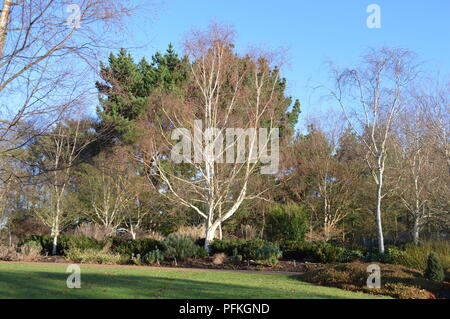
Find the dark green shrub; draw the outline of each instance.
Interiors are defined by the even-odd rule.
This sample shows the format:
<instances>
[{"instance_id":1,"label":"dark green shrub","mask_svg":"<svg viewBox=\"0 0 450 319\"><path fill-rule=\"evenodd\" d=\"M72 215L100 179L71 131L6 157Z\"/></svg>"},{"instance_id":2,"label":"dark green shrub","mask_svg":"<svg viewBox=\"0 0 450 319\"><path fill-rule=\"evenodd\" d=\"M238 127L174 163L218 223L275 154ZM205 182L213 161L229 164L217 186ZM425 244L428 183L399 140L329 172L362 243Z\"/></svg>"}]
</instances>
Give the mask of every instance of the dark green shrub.
<instances>
[{"instance_id":1,"label":"dark green shrub","mask_svg":"<svg viewBox=\"0 0 450 319\"><path fill-rule=\"evenodd\" d=\"M257 258L257 251L263 247L266 243L267 242L263 240L258 238L255 238L250 240L244 241L243 242L238 248L238 253L243 256L243 258L247 260L251 259L256 260Z\"/></svg>"},{"instance_id":2,"label":"dark green shrub","mask_svg":"<svg viewBox=\"0 0 450 319\"><path fill-rule=\"evenodd\" d=\"M314 257L315 255L315 245L309 242L295 241L288 241L281 244L281 249L283 253L283 259L293 260L316 261Z\"/></svg>"},{"instance_id":3,"label":"dark green shrub","mask_svg":"<svg viewBox=\"0 0 450 319\"><path fill-rule=\"evenodd\" d=\"M84 236L62 235L58 236L57 249L57 255L64 255L67 250L75 248L82 250L92 249L95 250L99 250L103 248L104 244L102 241L97 241L96 239ZM42 249L42 253L51 253L53 246L53 237L50 235L32 235L25 238L21 244L23 245L29 242L34 242L39 243Z\"/></svg>"},{"instance_id":4,"label":"dark green shrub","mask_svg":"<svg viewBox=\"0 0 450 319\"><path fill-rule=\"evenodd\" d=\"M341 261L343 258L345 250L343 247L336 246L328 243L321 243L316 246L317 247L316 254L318 261L322 263L331 263Z\"/></svg>"},{"instance_id":5,"label":"dark green shrub","mask_svg":"<svg viewBox=\"0 0 450 319\"><path fill-rule=\"evenodd\" d=\"M315 262L325 263L338 262L344 260L345 256L345 248L323 242L318 243L304 242L295 242L291 241L285 243L281 245L281 249L283 252L283 257L286 259L302 260L306 261Z\"/></svg>"},{"instance_id":6,"label":"dark green shrub","mask_svg":"<svg viewBox=\"0 0 450 319\"><path fill-rule=\"evenodd\" d=\"M215 239L210 245L210 249L212 254L220 253L224 253L229 256L233 256L235 249L238 253L240 247L243 243L245 241L241 240L227 239L218 240L220 239Z\"/></svg>"},{"instance_id":7,"label":"dark green shrub","mask_svg":"<svg viewBox=\"0 0 450 319\"><path fill-rule=\"evenodd\" d=\"M364 260L364 252L362 249L356 248L346 248L344 251L341 259L340 262L347 262L360 261Z\"/></svg>"},{"instance_id":8,"label":"dark green shrub","mask_svg":"<svg viewBox=\"0 0 450 319\"><path fill-rule=\"evenodd\" d=\"M143 256L157 249L162 250L164 245L159 241L154 239L149 238L135 239L137 240L130 239L126 239L118 237L113 237L115 238L110 239L111 249L113 252L128 256L136 256L138 255Z\"/></svg>"},{"instance_id":9,"label":"dark green shrub","mask_svg":"<svg viewBox=\"0 0 450 319\"><path fill-rule=\"evenodd\" d=\"M94 250L100 250L104 247L104 242L95 239L90 237L82 236L65 235L61 235L58 240L59 241L60 251L63 255L69 249L77 248L83 250L91 249Z\"/></svg>"},{"instance_id":10,"label":"dark green shrub","mask_svg":"<svg viewBox=\"0 0 450 319\"><path fill-rule=\"evenodd\" d=\"M424 273L424 276L429 279L436 282L440 282L444 280L445 276L443 267L441 262L438 256L433 252L431 252L428 257L427 266L427 267Z\"/></svg>"},{"instance_id":11,"label":"dark green shrub","mask_svg":"<svg viewBox=\"0 0 450 319\"><path fill-rule=\"evenodd\" d=\"M195 244L198 246L203 247L205 246L205 238L199 238L195 240Z\"/></svg>"},{"instance_id":12,"label":"dark green shrub","mask_svg":"<svg viewBox=\"0 0 450 319\"><path fill-rule=\"evenodd\" d=\"M266 216L266 228L265 235L269 241L280 243L286 241L299 241L303 240L308 227L308 220L306 211L301 206L293 204L277 204L270 207Z\"/></svg>"},{"instance_id":13,"label":"dark green shrub","mask_svg":"<svg viewBox=\"0 0 450 319\"><path fill-rule=\"evenodd\" d=\"M190 258L198 257L202 254L203 248L195 245L195 241L192 237L180 234L172 233L164 239L162 243L164 247L165 251L165 256L169 258L174 258L177 260L184 260Z\"/></svg>"},{"instance_id":14,"label":"dark green shrub","mask_svg":"<svg viewBox=\"0 0 450 319\"><path fill-rule=\"evenodd\" d=\"M279 258L281 258L282 254L282 253L278 245L268 242L266 242L262 247L256 250L256 259L259 260L268 261L273 264L278 262Z\"/></svg>"},{"instance_id":15,"label":"dark green shrub","mask_svg":"<svg viewBox=\"0 0 450 319\"><path fill-rule=\"evenodd\" d=\"M232 239L214 240L210 246L212 254L220 253L224 253L230 256L235 256L239 255L246 260L253 259L253 260L257 259L257 250L263 247L267 242L261 239L255 238L250 240L238 240Z\"/></svg>"},{"instance_id":16,"label":"dark green shrub","mask_svg":"<svg viewBox=\"0 0 450 319\"><path fill-rule=\"evenodd\" d=\"M373 248L368 250L364 259L368 262L380 262L390 264L401 264L401 262L400 262L405 255L405 252L398 248L393 246L392 246L385 248L385 252L384 254L380 254L377 248Z\"/></svg>"}]
</instances>

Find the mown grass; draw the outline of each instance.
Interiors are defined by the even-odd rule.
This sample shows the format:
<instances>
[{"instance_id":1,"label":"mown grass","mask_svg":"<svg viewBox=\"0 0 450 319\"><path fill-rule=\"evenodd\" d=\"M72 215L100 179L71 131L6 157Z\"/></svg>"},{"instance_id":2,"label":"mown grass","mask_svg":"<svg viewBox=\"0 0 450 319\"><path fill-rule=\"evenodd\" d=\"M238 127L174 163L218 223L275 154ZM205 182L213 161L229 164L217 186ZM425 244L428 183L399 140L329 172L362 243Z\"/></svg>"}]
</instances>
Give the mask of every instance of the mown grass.
<instances>
[{"instance_id":1,"label":"mown grass","mask_svg":"<svg viewBox=\"0 0 450 319\"><path fill-rule=\"evenodd\" d=\"M115 298L160 298L165 299L228 298L246 299L259 298L269 299L284 298L294 299L347 298L373 298L373 296L327 287L323 287L299 281L296 276L288 274L268 274L233 272L221 272L188 270L102 266L95 266L81 265L81 289L69 289L66 285L66 265L50 264L52 265L30 264L0 263L0 298Z\"/></svg>"}]
</instances>

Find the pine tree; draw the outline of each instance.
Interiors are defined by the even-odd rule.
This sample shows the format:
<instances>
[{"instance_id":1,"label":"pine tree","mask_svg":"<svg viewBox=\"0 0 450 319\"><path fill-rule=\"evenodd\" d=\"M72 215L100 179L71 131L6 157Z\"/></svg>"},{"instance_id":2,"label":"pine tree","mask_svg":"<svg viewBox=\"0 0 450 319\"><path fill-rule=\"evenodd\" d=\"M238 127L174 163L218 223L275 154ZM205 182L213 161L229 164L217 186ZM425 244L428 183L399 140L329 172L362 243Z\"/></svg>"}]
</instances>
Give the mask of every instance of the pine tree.
<instances>
[{"instance_id":1,"label":"pine tree","mask_svg":"<svg viewBox=\"0 0 450 319\"><path fill-rule=\"evenodd\" d=\"M144 57L139 63L135 63L132 57L125 49L121 49L117 55L110 54L107 65L102 63L100 67L100 75L103 81L95 83L100 95L99 99L100 103L96 110L100 120L97 130L104 138L102 144L109 144L116 140L132 145L140 135L135 122L149 109L148 97L157 90L161 90L177 92L178 88L187 80L188 68L187 59L180 59L171 44L164 55L158 52L153 56L150 64Z\"/></svg>"}]
</instances>

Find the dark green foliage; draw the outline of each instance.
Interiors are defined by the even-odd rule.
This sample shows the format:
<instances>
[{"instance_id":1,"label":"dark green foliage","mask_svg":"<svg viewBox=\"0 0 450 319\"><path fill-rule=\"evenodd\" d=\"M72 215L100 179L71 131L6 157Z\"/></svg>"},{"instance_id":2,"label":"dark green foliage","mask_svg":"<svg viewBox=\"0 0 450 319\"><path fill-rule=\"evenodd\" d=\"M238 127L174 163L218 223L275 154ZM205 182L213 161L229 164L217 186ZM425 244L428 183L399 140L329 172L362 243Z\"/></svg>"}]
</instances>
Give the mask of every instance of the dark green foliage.
<instances>
[{"instance_id":1,"label":"dark green foliage","mask_svg":"<svg viewBox=\"0 0 450 319\"><path fill-rule=\"evenodd\" d=\"M306 212L302 207L294 204L278 204L269 208L266 217L266 235L267 239L273 242L294 241L299 241L303 240L308 226L308 221Z\"/></svg>"},{"instance_id":2,"label":"dark green foliage","mask_svg":"<svg viewBox=\"0 0 450 319\"><path fill-rule=\"evenodd\" d=\"M373 248L367 251L366 255L364 259L368 262L380 262L390 264L402 264L401 261L404 258L405 252L398 248L397 247L389 246L390 247L386 247L385 252L384 254L380 254L376 248Z\"/></svg>"},{"instance_id":3,"label":"dark green foliage","mask_svg":"<svg viewBox=\"0 0 450 319\"><path fill-rule=\"evenodd\" d=\"M277 263L278 259L282 257L282 252L279 247L278 245L268 242L266 242L262 247L256 250L256 258L257 260L261 260L268 261L272 263Z\"/></svg>"},{"instance_id":4,"label":"dark green foliage","mask_svg":"<svg viewBox=\"0 0 450 319\"><path fill-rule=\"evenodd\" d=\"M230 239L226 239L218 240L220 239L215 239L210 245L210 249L212 254L220 253L224 253L229 256L233 256L235 253L235 251L237 255L239 250L238 248L242 245L243 241L243 240Z\"/></svg>"},{"instance_id":5,"label":"dark green foliage","mask_svg":"<svg viewBox=\"0 0 450 319\"><path fill-rule=\"evenodd\" d=\"M195 241L192 237L184 235L173 233L168 236L164 239L162 243L164 247L165 251L165 256L169 258L174 258L177 260L185 260L189 258L200 257L204 257L203 248L196 245Z\"/></svg>"},{"instance_id":6,"label":"dark green foliage","mask_svg":"<svg viewBox=\"0 0 450 319\"><path fill-rule=\"evenodd\" d=\"M339 261L345 262L349 262L360 261L364 260L364 254L365 256L364 249L358 248L345 248L344 253L343 251L342 259Z\"/></svg>"},{"instance_id":7,"label":"dark green foliage","mask_svg":"<svg viewBox=\"0 0 450 319\"><path fill-rule=\"evenodd\" d=\"M338 262L342 260L344 255L345 249L341 247L327 243L321 243L316 245L316 255L318 260L322 263L329 263Z\"/></svg>"},{"instance_id":8,"label":"dark green foliage","mask_svg":"<svg viewBox=\"0 0 450 319\"><path fill-rule=\"evenodd\" d=\"M424 273L424 276L429 279L436 282L440 282L444 280L445 276L444 270L441 262L438 256L433 252L431 252L428 257L427 267Z\"/></svg>"},{"instance_id":9,"label":"dark green foliage","mask_svg":"<svg viewBox=\"0 0 450 319\"><path fill-rule=\"evenodd\" d=\"M315 245L313 243L300 241L287 241L281 244L281 249L283 252L283 259L294 260L316 261Z\"/></svg>"},{"instance_id":10,"label":"dark green foliage","mask_svg":"<svg viewBox=\"0 0 450 319\"><path fill-rule=\"evenodd\" d=\"M123 255L131 256L135 256L139 255L143 256L157 249L162 250L163 248L162 243L157 240L148 238L136 239L137 240L130 239L126 239L118 237L116 237L109 239L111 242L111 250L116 253Z\"/></svg>"},{"instance_id":11,"label":"dark green foliage","mask_svg":"<svg viewBox=\"0 0 450 319\"><path fill-rule=\"evenodd\" d=\"M290 241L292 242L287 242L282 245L281 248L283 252L283 258L304 261L327 263L343 261L347 257L345 252L346 250L342 247L322 242L318 243L306 242L300 242Z\"/></svg>"},{"instance_id":12,"label":"dark green foliage","mask_svg":"<svg viewBox=\"0 0 450 319\"><path fill-rule=\"evenodd\" d=\"M267 242L261 239L256 238L249 240L239 240L231 239L217 240L217 239L213 241L210 247L213 254L218 253L224 253L230 256L234 256L239 255L246 260L253 259L253 260L257 259L257 251L263 247Z\"/></svg>"},{"instance_id":13,"label":"dark green foliage","mask_svg":"<svg viewBox=\"0 0 450 319\"><path fill-rule=\"evenodd\" d=\"M148 63L144 57L139 63L135 63L132 57L125 49L121 49L117 55L111 53L107 65L101 63L100 72L103 81L95 83L100 95L100 105L97 110L98 115L101 121L97 131L109 140L117 138L126 143L134 143L139 135L136 122L149 108L148 97L159 90L175 92L187 78L188 71L186 59L180 59L171 45L164 55L158 52L152 58L152 62Z\"/></svg>"},{"instance_id":14,"label":"dark green foliage","mask_svg":"<svg viewBox=\"0 0 450 319\"><path fill-rule=\"evenodd\" d=\"M104 243L93 238L83 236L63 235L58 236L57 251L57 255L64 255L66 251L73 248L77 248L82 250L91 249L98 250L103 249ZM25 238L22 244L26 244L29 242L33 242L40 243L42 249L42 253L49 253L49 255L52 250L53 244L53 237L50 235L32 235Z\"/></svg>"},{"instance_id":15,"label":"dark green foliage","mask_svg":"<svg viewBox=\"0 0 450 319\"><path fill-rule=\"evenodd\" d=\"M263 247L266 243L267 242L263 240L258 238L253 238L255 239L248 240L243 242L238 248L239 254L243 256L243 258L247 260L251 259L256 260L257 258L257 251Z\"/></svg>"}]
</instances>

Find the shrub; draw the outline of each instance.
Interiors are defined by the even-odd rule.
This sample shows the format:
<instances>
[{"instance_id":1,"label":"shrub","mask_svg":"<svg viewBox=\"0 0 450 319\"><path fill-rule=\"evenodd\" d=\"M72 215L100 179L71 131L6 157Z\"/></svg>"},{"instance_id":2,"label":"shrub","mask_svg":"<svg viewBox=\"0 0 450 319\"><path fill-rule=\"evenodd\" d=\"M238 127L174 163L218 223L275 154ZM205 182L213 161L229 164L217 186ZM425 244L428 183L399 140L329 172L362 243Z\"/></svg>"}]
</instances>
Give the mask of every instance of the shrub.
<instances>
[{"instance_id":1,"label":"shrub","mask_svg":"<svg viewBox=\"0 0 450 319\"><path fill-rule=\"evenodd\" d=\"M343 262L347 262L360 261L364 260L364 252L362 249L356 248L346 248L343 253L342 257L340 261Z\"/></svg>"},{"instance_id":2,"label":"shrub","mask_svg":"<svg viewBox=\"0 0 450 319\"><path fill-rule=\"evenodd\" d=\"M256 252L256 259L258 260L269 261L269 263L273 264L277 264L279 259L282 255L282 253L278 245L268 242L266 242L262 247L257 249Z\"/></svg>"},{"instance_id":3,"label":"shrub","mask_svg":"<svg viewBox=\"0 0 450 319\"><path fill-rule=\"evenodd\" d=\"M20 260L19 255L15 247L11 247L2 245L0 245L0 260L5 261L16 261Z\"/></svg>"},{"instance_id":4,"label":"shrub","mask_svg":"<svg viewBox=\"0 0 450 319\"><path fill-rule=\"evenodd\" d=\"M328 264L315 267L299 276L300 280L326 286L330 286L353 291L359 291L372 294L385 295L391 296L395 298L433 298L433 294L439 293L440 285L423 278L418 271L411 270L402 266L385 264L380 265L383 270L382 285L380 289L371 289L367 287L366 282L368 274L366 271L369 264L356 262L355 263L335 264Z\"/></svg>"},{"instance_id":5,"label":"shrub","mask_svg":"<svg viewBox=\"0 0 450 319\"><path fill-rule=\"evenodd\" d=\"M318 243L306 242L291 241L285 243L280 247L283 252L283 257L287 259L303 260L308 261L314 262L329 263L334 262L341 261L345 259L345 249L341 247L333 245L329 243L322 242Z\"/></svg>"},{"instance_id":6,"label":"shrub","mask_svg":"<svg viewBox=\"0 0 450 319\"><path fill-rule=\"evenodd\" d=\"M309 242L295 241L288 241L281 244L281 249L283 252L283 258L291 260L294 259L294 260L317 261L312 258L315 254L314 249L314 244Z\"/></svg>"},{"instance_id":7,"label":"shrub","mask_svg":"<svg viewBox=\"0 0 450 319\"><path fill-rule=\"evenodd\" d=\"M93 238L99 241L103 240L110 236L114 233L114 229L110 227L106 227L106 226L93 223L84 223L80 225L73 231L74 235L78 237L82 237L81 236Z\"/></svg>"},{"instance_id":8,"label":"shrub","mask_svg":"<svg viewBox=\"0 0 450 319\"><path fill-rule=\"evenodd\" d=\"M299 241L303 240L307 229L308 219L305 210L300 206L293 204L278 204L269 208L266 218L266 237L271 241L280 243L284 241Z\"/></svg>"},{"instance_id":9,"label":"shrub","mask_svg":"<svg viewBox=\"0 0 450 319\"><path fill-rule=\"evenodd\" d=\"M66 253L64 252L73 248L78 248L82 250L87 249L95 249L99 250L103 248L104 243L93 238L84 236L62 235L58 236L57 251L57 255L62 255ZM35 242L40 244L42 253L51 253L53 246L53 237L50 235L31 235L24 239L21 245L25 245L30 242Z\"/></svg>"},{"instance_id":10,"label":"shrub","mask_svg":"<svg viewBox=\"0 0 450 319\"><path fill-rule=\"evenodd\" d=\"M158 249L154 249L156 250L150 252L143 257L144 262L151 265L156 264L160 265L160 262L164 261L164 253Z\"/></svg>"},{"instance_id":11,"label":"shrub","mask_svg":"<svg viewBox=\"0 0 450 319\"><path fill-rule=\"evenodd\" d=\"M241 245L238 248L238 254L242 255L243 258L247 260L253 259L254 260L258 259L258 255L257 254L258 250L263 248L263 247L267 242L263 240L258 238L255 238L247 241L243 241Z\"/></svg>"},{"instance_id":12,"label":"shrub","mask_svg":"<svg viewBox=\"0 0 450 319\"><path fill-rule=\"evenodd\" d=\"M211 252L213 254L220 253L224 253L230 256L235 256L240 255L243 259L247 260L251 259L256 260L257 258L257 250L262 248L268 242L264 240L257 238L249 240L226 239L220 240L217 239L212 242L210 246Z\"/></svg>"},{"instance_id":13,"label":"shrub","mask_svg":"<svg viewBox=\"0 0 450 319\"><path fill-rule=\"evenodd\" d=\"M445 276L443 267L439 257L433 252L429 254L426 269L424 273L424 276L429 279L436 282L439 282L443 281Z\"/></svg>"},{"instance_id":14,"label":"shrub","mask_svg":"<svg viewBox=\"0 0 450 319\"><path fill-rule=\"evenodd\" d=\"M421 243L418 245L409 244L405 246L404 250L404 254L396 259L396 263L412 268L422 271L426 269L427 265L428 257L431 252L434 252L442 262L444 268L450 268L450 243L447 241L437 241L435 242L429 242Z\"/></svg>"},{"instance_id":15,"label":"shrub","mask_svg":"<svg viewBox=\"0 0 450 319\"><path fill-rule=\"evenodd\" d=\"M126 239L118 237L113 237L115 238L110 239L111 249L113 252L128 256L130 257L139 255L143 256L157 249L162 250L163 248L163 244L157 240L149 238L143 238L134 240L132 239Z\"/></svg>"},{"instance_id":16,"label":"shrub","mask_svg":"<svg viewBox=\"0 0 450 319\"><path fill-rule=\"evenodd\" d=\"M40 257L41 255L42 248L40 243L36 241L30 241L20 247L20 252L22 256L22 259L26 261L33 261Z\"/></svg>"},{"instance_id":17,"label":"shrub","mask_svg":"<svg viewBox=\"0 0 450 319\"><path fill-rule=\"evenodd\" d=\"M216 253L218 254L214 254L213 259L213 264L218 265L224 264L223 263L226 259L227 258L225 254L223 253Z\"/></svg>"},{"instance_id":18,"label":"shrub","mask_svg":"<svg viewBox=\"0 0 450 319\"><path fill-rule=\"evenodd\" d=\"M133 264L138 265L148 264L149 265L160 264L160 262L164 260L164 253L158 249L155 249L155 250L148 253L144 255L139 254L131 256L130 260Z\"/></svg>"},{"instance_id":19,"label":"shrub","mask_svg":"<svg viewBox=\"0 0 450 319\"><path fill-rule=\"evenodd\" d=\"M188 258L197 257L201 256L204 249L196 245L195 244L195 240L189 236L172 233L164 239L162 243L164 247L165 251L165 256L169 258L174 258L177 260L184 260Z\"/></svg>"},{"instance_id":20,"label":"shrub","mask_svg":"<svg viewBox=\"0 0 450 319\"><path fill-rule=\"evenodd\" d=\"M103 250L89 249L72 248L66 251L66 257L74 262L81 263L86 263L109 264L124 264L128 261L128 257L119 254L108 252Z\"/></svg>"},{"instance_id":21,"label":"shrub","mask_svg":"<svg viewBox=\"0 0 450 319\"><path fill-rule=\"evenodd\" d=\"M237 264L241 263L243 259L242 255L239 255L238 250L236 247L233 251L233 253L231 257L230 256L230 260L234 263Z\"/></svg>"},{"instance_id":22,"label":"shrub","mask_svg":"<svg viewBox=\"0 0 450 319\"><path fill-rule=\"evenodd\" d=\"M224 253L229 256L233 256L234 255L234 251L235 249L238 251L243 242L243 240L228 239L224 239L220 240L219 239L215 239L210 245L210 250L212 254L220 253Z\"/></svg>"},{"instance_id":23,"label":"shrub","mask_svg":"<svg viewBox=\"0 0 450 319\"><path fill-rule=\"evenodd\" d=\"M315 255L315 256L319 262L324 263L331 263L341 261L343 258L345 250L344 248L327 243L321 243L316 246Z\"/></svg>"}]
</instances>

